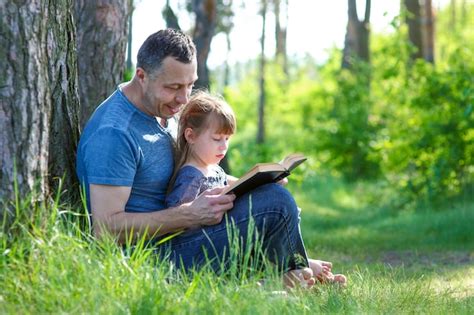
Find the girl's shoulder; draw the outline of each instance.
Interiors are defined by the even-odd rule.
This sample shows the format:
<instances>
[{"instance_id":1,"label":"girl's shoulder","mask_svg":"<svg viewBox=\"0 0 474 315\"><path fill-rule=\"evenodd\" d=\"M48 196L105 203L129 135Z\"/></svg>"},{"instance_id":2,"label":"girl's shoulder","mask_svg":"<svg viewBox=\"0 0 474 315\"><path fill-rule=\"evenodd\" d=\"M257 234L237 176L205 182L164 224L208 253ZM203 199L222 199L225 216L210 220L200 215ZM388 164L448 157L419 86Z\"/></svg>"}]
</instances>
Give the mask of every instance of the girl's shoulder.
<instances>
[{"instance_id":1,"label":"girl's shoulder","mask_svg":"<svg viewBox=\"0 0 474 315\"><path fill-rule=\"evenodd\" d=\"M203 173L199 169L192 165L183 165L178 172L177 177L185 177L200 178L205 177Z\"/></svg>"}]
</instances>

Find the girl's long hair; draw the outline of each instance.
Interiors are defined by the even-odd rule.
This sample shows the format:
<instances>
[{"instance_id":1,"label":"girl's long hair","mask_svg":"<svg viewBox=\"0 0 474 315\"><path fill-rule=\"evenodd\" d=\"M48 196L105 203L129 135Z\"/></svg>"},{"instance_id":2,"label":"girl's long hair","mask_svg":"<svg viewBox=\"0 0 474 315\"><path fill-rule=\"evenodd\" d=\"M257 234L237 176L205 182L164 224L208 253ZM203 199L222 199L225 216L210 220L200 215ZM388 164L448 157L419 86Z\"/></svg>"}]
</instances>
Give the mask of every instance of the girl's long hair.
<instances>
[{"instance_id":1,"label":"girl's long hair","mask_svg":"<svg viewBox=\"0 0 474 315\"><path fill-rule=\"evenodd\" d=\"M199 91L192 95L189 101L180 114L179 120L175 154L175 168L168 187L168 194L173 187L177 174L181 167L185 164L192 153L189 145L185 137L185 130L190 127L197 136L209 128L216 128L215 132L221 134L226 134L231 135L235 133L236 129L236 122L235 115L232 109L221 96L208 93L204 91Z\"/></svg>"}]
</instances>

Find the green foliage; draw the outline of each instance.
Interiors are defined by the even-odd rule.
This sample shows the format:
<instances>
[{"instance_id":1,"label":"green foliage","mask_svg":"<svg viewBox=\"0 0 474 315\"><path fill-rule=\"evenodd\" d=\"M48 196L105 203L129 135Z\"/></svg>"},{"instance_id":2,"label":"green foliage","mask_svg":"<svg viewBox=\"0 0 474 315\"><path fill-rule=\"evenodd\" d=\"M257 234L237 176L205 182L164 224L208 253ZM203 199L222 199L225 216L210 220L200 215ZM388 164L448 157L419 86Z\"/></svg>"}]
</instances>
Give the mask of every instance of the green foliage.
<instances>
[{"instance_id":1,"label":"green foliage","mask_svg":"<svg viewBox=\"0 0 474 315\"><path fill-rule=\"evenodd\" d=\"M132 77L133 79L135 69L131 68L133 69L127 69L124 71L123 78L123 82L126 82L131 81Z\"/></svg>"},{"instance_id":2,"label":"green foliage","mask_svg":"<svg viewBox=\"0 0 474 315\"><path fill-rule=\"evenodd\" d=\"M474 33L465 21L457 26L452 37L450 28L437 28L438 43L435 66L420 59L412 63L410 56L414 47L407 41L407 27L396 17L391 24L392 30L386 34L371 34L371 64L356 62L351 70L341 69L341 52L335 49L331 51L329 60L319 67L309 57L290 66L290 76L286 78L277 63L269 63L266 72L266 142L262 147L255 144L257 116L258 87L255 67L248 71L237 84L227 88L226 96L238 116L238 130L230 151L232 168L238 176L256 162L275 161L289 152L300 151L311 157L306 167L317 172L325 170L339 174L350 180L369 178L385 179L388 185L396 187L401 194L390 201L392 205L403 207L412 202L434 203L461 193L472 186L474 169L472 159L474 148L473 142L474 76ZM450 13L443 10L436 21L441 25L446 25ZM466 17L474 15L474 6L467 4Z\"/></svg>"},{"instance_id":3,"label":"green foliage","mask_svg":"<svg viewBox=\"0 0 474 315\"><path fill-rule=\"evenodd\" d=\"M444 197L459 193L472 178L474 126L473 116L474 96L474 63L464 62L474 58L474 52L460 49L452 59L449 71L440 70L425 62L417 62L409 72L404 88L406 92L402 101L387 124L387 138L384 143L386 158L383 165L391 180L417 197L423 197L431 200L440 195Z\"/></svg>"},{"instance_id":4,"label":"green foliage","mask_svg":"<svg viewBox=\"0 0 474 315\"><path fill-rule=\"evenodd\" d=\"M354 64L353 69L335 69L333 73L335 82L337 87L330 97L326 107L321 111L318 118L320 127L318 133L319 139L316 147L323 152L329 152L327 164L341 172L347 178L352 180L371 177L378 175L378 168L377 157L371 145L376 134L376 125L369 119L372 106L370 90L370 67L362 61Z\"/></svg>"}]
</instances>

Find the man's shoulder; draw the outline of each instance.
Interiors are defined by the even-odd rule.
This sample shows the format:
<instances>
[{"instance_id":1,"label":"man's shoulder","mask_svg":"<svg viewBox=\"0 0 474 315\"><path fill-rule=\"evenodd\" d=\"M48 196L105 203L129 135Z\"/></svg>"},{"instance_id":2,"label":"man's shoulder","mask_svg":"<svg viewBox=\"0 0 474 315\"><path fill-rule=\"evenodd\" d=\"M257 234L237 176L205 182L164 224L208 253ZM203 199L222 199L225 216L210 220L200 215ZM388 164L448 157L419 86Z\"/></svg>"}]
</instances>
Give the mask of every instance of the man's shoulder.
<instances>
[{"instance_id":1,"label":"man's shoulder","mask_svg":"<svg viewBox=\"0 0 474 315\"><path fill-rule=\"evenodd\" d=\"M144 124L139 120L146 120L146 117L139 112L134 105L129 102L120 90L117 90L109 96L104 102L99 105L88 122L84 131L95 132L102 128L120 130L127 132L131 129L138 128Z\"/></svg>"}]
</instances>

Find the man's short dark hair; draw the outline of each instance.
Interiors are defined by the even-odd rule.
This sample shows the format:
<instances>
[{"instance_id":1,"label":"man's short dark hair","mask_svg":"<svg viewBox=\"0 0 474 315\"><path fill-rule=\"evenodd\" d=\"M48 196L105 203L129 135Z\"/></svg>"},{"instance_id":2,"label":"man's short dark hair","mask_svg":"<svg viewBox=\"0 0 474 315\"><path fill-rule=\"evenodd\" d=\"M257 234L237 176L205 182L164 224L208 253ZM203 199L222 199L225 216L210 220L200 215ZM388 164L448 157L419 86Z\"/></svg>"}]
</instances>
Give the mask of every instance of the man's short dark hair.
<instances>
[{"instance_id":1,"label":"man's short dark hair","mask_svg":"<svg viewBox=\"0 0 474 315\"><path fill-rule=\"evenodd\" d=\"M139 49L137 57L137 66L143 69L150 74L154 74L160 67L163 61L166 57L170 56L183 63L187 64L191 63L196 53L196 48L191 38L180 30L170 29L164 29L153 34L148 37Z\"/></svg>"}]
</instances>

